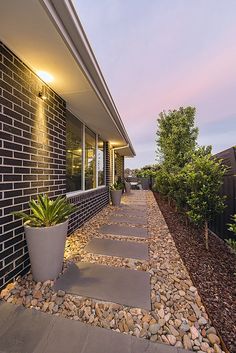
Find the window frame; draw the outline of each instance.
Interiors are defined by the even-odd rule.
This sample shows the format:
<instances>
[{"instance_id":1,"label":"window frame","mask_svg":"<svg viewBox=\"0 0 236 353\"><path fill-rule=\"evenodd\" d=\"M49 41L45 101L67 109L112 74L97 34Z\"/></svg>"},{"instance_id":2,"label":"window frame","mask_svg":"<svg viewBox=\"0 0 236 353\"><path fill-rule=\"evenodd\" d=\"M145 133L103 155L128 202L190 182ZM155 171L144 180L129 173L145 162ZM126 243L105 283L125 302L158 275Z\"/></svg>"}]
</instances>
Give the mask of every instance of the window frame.
<instances>
[{"instance_id":1,"label":"window frame","mask_svg":"<svg viewBox=\"0 0 236 353\"><path fill-rule=\"evenodd\" d=\"M82 179L81 186L81 190L77 190L65 192L67 197L72 197L82 193L86 193L95 190L106 187L106 165L105 167L106 159L106 155L105 142L101 137L100 135L96 133L91 129L83 122L78 118L75 115L75 117L82 125L82 173L81 177ZM85 135L86 128L90 130L94 135L95 133L95 166L96 170L95 179L95 187L90 189L85 190L85 146ZM98 185L98 145L99 139L103 141L104 145L104 151L103 149L104 157L103 155L104 161L103 165L104 171L104 182L102 185Z\"/></svg>"}]
</instances>

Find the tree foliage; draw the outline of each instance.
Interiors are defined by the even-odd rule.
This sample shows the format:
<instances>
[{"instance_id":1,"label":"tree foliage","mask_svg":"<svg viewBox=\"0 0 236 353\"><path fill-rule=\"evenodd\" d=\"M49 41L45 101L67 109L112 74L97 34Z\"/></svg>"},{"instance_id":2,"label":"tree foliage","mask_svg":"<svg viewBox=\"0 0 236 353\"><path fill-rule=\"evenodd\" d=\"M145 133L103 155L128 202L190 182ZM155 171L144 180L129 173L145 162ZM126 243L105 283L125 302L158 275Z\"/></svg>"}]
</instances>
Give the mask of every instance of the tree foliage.
<instances>
[{"instance_id":1,"label":"tree foliage","mask_svg":"<svg viewBox=\"0 0 236 353\"><path fill-rule=\"evenodd\" d=\"M155 165L147 165L143 167L140 169L136 170L136 176L139 177L145 177L143 178L151 177L155 177L157 172L159 169L160 168L158 164L153 164Z\"/></svg>"},{"instance_id":2,"label":"tree foliage","mask_svg":"<svg viewBox=\"0 0 236 353\"><path fill-rule=\"evenodd\" d=\"M157 159L162 162L163 165L166 169L169 172L183 167L187 161L188 157L195 149L197 144L198 128L196 128L194 124L195 116L196 109L192 107L187 107L185 108L181 107L177 110L171 110L167 113L164 111L159 114L159 118L157 120L158 124L157 139Z\"/></svg>"},{"instance_id":3,"label":"tree foliage","mask_svg":"<svg viewBox=\"0 0 236 353\"><path fill-rule=\"evenodd\" d=\"M170 199L174 201L177 209L185 213L191 222L199 226L205 226L206 249L208 247L208 229L207 224L216 214L222 212L224 208L224 197L220 196L219 193L223 181L223 177L226 171L226 167L218 160L212 157L211 146L197 146L198 129L194 125L195 108L189 107L171 111L167 114L163 112L159 115L157 137L158 157L162 161L156 176L155 189Z\"/></svg>"}]
</instances>

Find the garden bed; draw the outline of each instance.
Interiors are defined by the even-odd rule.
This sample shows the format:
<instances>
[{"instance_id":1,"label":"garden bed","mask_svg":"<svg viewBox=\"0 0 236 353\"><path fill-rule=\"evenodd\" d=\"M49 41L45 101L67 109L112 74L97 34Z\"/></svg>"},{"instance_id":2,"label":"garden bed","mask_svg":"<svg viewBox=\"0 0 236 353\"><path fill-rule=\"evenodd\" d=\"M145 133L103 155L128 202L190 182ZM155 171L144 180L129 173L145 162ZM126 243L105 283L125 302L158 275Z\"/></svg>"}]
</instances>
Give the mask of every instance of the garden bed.
<instances>
[{"instance_id":1,"label":"garden bed","mask_svg":"<svg viewBox=\"0 0 236 353\"><path fill-rule=\"evenodd\" d=\"M176 212L166 201L162 199L158 193L153 193L165 219L180 255L185 264L194 283L198 290L215 327L222 338L226 346L231 353L236 353L236 256L220 238L212 234L209 235L209 251L206 251L205 247L203 234L195 228L191 226L186 226L184 216Z\"/></svg>"}]
</instances>

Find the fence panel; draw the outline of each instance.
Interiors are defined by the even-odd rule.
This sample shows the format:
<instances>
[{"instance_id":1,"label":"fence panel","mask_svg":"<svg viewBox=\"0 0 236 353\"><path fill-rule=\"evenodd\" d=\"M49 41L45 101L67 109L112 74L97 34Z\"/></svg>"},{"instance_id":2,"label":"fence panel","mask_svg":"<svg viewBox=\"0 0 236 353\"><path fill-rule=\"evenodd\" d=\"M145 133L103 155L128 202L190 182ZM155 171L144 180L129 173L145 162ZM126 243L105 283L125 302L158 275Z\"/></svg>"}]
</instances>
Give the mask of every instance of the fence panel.
<instances>
[{"instance_id":1,"label":"fence panel","mask_svg":"<svg viewBox=\"0 0 236 353\"><path fill-rule=\"evenodd\" d=\"M229 167L229 169L225 176L221 191L221 195L226 195L227 198L225 203L226 207L223 213L215 218L210 224L210 229L216 234L220 237L224 239L233 238L236 240L236 236L228 230L228 225L231 221L231 216L236 213L236 147L231 147L233 148L228 149L217 154L215 157L223 159L223 163Z\"/></svg>"}]
</instances>

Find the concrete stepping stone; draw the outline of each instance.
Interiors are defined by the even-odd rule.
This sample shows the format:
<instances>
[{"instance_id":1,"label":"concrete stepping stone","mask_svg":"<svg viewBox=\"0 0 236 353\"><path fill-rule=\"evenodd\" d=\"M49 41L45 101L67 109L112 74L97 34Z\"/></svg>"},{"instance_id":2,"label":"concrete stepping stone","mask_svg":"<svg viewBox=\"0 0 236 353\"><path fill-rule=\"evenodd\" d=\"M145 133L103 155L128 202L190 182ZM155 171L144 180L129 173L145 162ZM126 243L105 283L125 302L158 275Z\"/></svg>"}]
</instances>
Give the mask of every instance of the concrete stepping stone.
<instances>
[{"instance_id":1,"label":"concrete stepping stone","mask_svg":"<svg viewBox=\"0 0 236 353\"><path fill-rule=\"evenodd\" d=\"M122 208L118 210L113 214L116 215L125 215L133 217L141 217L146 218L146 212L145 210L129 209Z\"/></svg>"},{"instance_id":2,"label":"concrete stepping stone","mask_svg":"<svg viewBox=\"0 0 236 353\"><path fill-rule=\"evenodd\" d=\"M114 256L128 258L139 259L144 260L148 260L148 245L146 244L127 241L114 240L110 239L93 238L85 247L85 251L92 253L110 256Z\"/></svg>"},{"instance_id":3,"label":"concrete stepping stone","mask_svg":"<svg viewBox=\"0 0 236 353\"><path fill-rule=\"evenodd\" d=\"M148 233L146 228L131 227L115 224L108 225L106 224L99 228L99 232L103 233L101 234L117 235L122 236L144 238L148 238Z\"/></svg>"},{"instance_id":4,"label":"concrete stepping stone","mask_svg":"<svg viewBox=\"0 0 236 353\"><path fill-rule=\"evenodd\" d=\"M146 206L136 205L122 204L120 208L121 209L124 211L133 210L145 212L147 211L147 207Z\"/></svg>"},{"instance_id":5,"label":"concrete stepping stone","mask_svg":"<svg viewBox=\"0 0 236 353\"><path fill-rule=\"evenodd\" d=\"M41 340L45 337L45 340L51 327L52 323L53 317L49 315L38 316L36 310L25 310L23 306L19 306L0 304L0 323L1 327L0 336L0 352L3 353L9 352L10 353L16 352L23 353L29 353L34 352L34 349Z\"/></svg>"},{"instance_id":6,"label":"concrete stepping stone","mask_svg":"<svg viewBox=\"0 0 236 353\"><path fill-rule=\"evenodd\" d=\"M128 203L139 204L145 204L145 205L148 203L144 200L137 199L137 200L126 199L125 201Z\"/></svg>"},{"instance_id":7,"label":"concrete stepping stone","mask_svg":"<svg viewBox=\"0 0 236 353\"><path fill-rule=\"evenodd\" d=\"M93 298L134 307L143 308L147 310L151 310L150 291L150 276L147 272L132 270L124 268L112 267L104 265L89 263L80 262L71 264L69 267L56 282L54 287L55 291L60 289L72 294Z\"/></svg>"},{"instance_id":8,"label":"concrete stepping stone","mask_svg":"<svg viewBox=\"0 0 236 353\"><path fill-rule=\"evenodd\" d=\"M109 217L108 221L111 222L129 223L135 225L145 225L147 224L147 220L146 217L128 217L124 215L118 216L120 215L113 215Z\"/></svg>"},{"instance_id":9,"label":"concrete stepping stone","mask_svg":"<svg viewBox=\"0 0 236 353\"><path fill-rule=\"evenodd\" d=\"M149 340L137 338L133 336L86 324L78 321L52 315L33 309L27 309L21 306L3 302L0 306L0 324L1 326L7 314L14 312L15 321L10 317L8 321L8 328L5 332L0 331L0 353L11 353L15 352L20 353L86 353L164 353L190 353L192 352L157 342L154 343ZM22 322L24 328L22 331Z\"/></svg>"}]
</instances>

